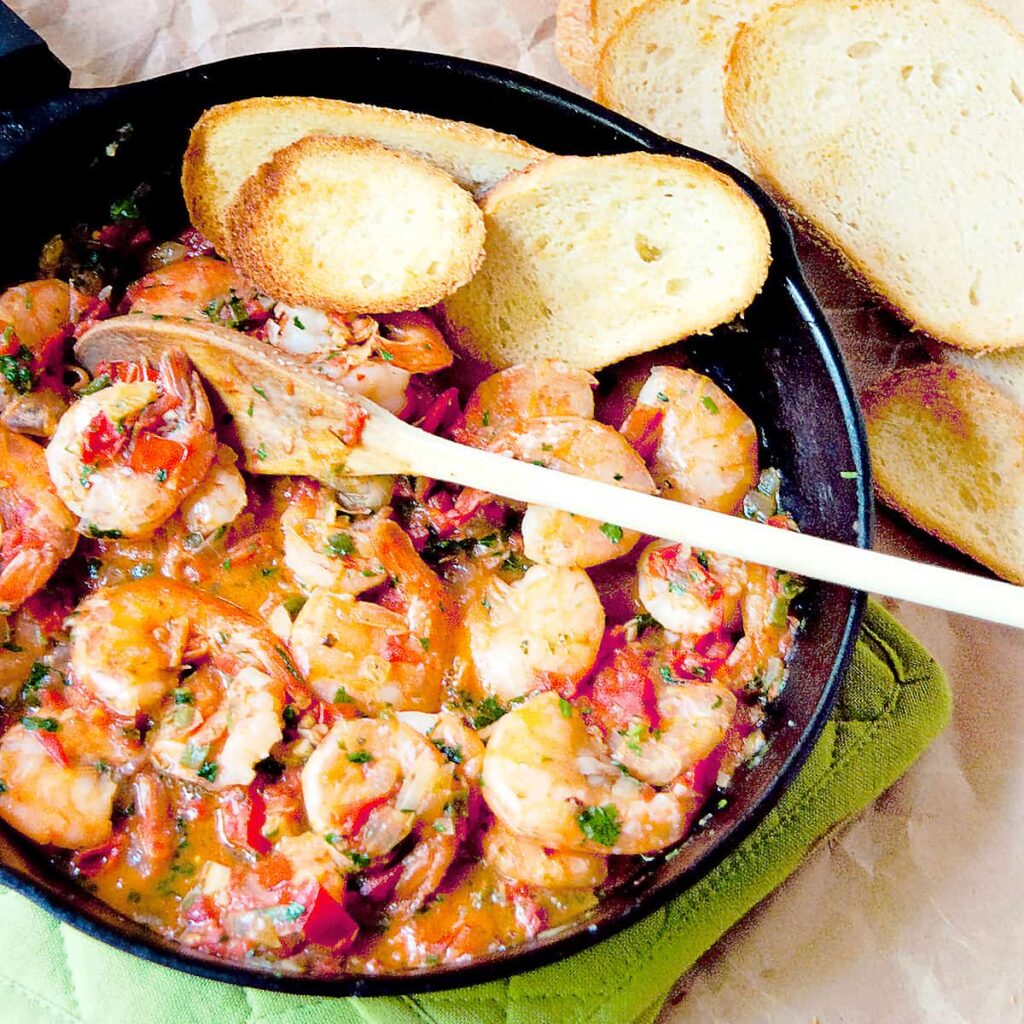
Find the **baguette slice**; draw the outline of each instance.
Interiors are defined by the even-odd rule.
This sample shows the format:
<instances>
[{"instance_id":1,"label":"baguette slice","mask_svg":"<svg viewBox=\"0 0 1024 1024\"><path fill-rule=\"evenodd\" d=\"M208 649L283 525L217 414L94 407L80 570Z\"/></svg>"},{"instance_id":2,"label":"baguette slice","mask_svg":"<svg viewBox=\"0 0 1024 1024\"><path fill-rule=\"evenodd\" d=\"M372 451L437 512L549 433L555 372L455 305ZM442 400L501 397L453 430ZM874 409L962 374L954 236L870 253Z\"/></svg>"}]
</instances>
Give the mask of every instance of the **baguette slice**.
<instances>
[{"instance_id":1,"label":"baguette slice","mask_svg":"<svg viewBox=\"0 0 1024 1024\"><path fill-rule=\"evenodd\" d=\"M983 355L976 355L946 346L933 345L932 355L945 363L973 371L988 381L991 386L1024 409L1024 348L1007 350Z\"/></svg>"},{"instance_id":2,"label":"baguette slice","mask_svg":"<svg viewBox=\"0 0 1024 1024\"><path fill-rule=\"evenodd\" d=\"M228 210L243 182L278 150L309 134L348 136L368 139L429 159L477 196L510 172L548 155L519 139L477 126L404 111L331 100L303 97L250 98L208 109L194 126L183 164L182 185L191 221L225 257L232 255L226 220Z\"/></svg>"},{"instance_id":3,"label":"baguette slice","mask_svg":"<svg viewBox=\"0 0 1024 1024\"><path fill-rule=\"evenodd\" d=\"M308 136L280 150L244 182L227 215L235 265L267 294L290 304L352 313L389 312L433 305L470 279L483 257L484 230L482 214L471 194L435 165L419 157L366 140L329 136Z\"/></svg>"},{"instance_id":4,"label":"baguette slice","mask_svg":"<svg viewBox=\"0 0 1024 1024\"><path fill-rule=\"evenodd\" d=\"M945 343L974 351L1024 346L1024 180L1019 169L1024 147L1024 39L1003 18L970 0L803 0L771 10L738 33L729 61L725 93L726 115L739 142L766 182L851 263L856 271L912 326Z\"/></svg>"},{"instance_id":5,"label":"baguette slice","mask_svg":"<svg viewBox=\"0 0 1024 1024\"><path fill-rule=\"evenodd\" d=\"M590 0L559 0L556 16L555 43L556 55L567 72L588 90L594 87L597 52L591 23Z\"/></svg>"},{"instance_id":6,"label":"baguette slice","mask_svg":"<svg viewBox=\"0 0 1024 1024\"><path fill-rule=\"evenodd\" d=\"M739 167L745 166L744 155L727 133L723 105L724 67L732 41L741 23L768 9L773 0L648 0L619 22L599 55L596 100L668 137L717 156Z\"/></svg>"},{"instance_id":7,"label":"baguette slice","mask_svg":"<svg viewBox=\"0 0 1024 1024\"><path fill-rule=\"evenodd\" d=\"M893 373L871 387L862 397L878 496L923 529L953 545L1012 582L1024 584L1024 412L972 371L933 363Z\"/></svg>"},{"instance_id":8,"label":"baguette slice","mask_svg":"<svg viewBox=\"0 0 1024 1024\"><path fill-rule=\"evenodd\" d=\"M611 36L621 23L625 19L645 1L643 0L590 0L592 29L595 42L599 53Z\"/></svg>"},{"instance_id":9,"label":"baguette slice","mask_svg":"<svg viewBox=\"0 0 1024 1024\"><path fill-rule=\"evenodd\" d=\"M597 157L553 157L499 183L483 200L487 234L485 262L471 282L444 302L444 314L456 341L482 359L499 367L552 356L589 371L711 329L735 317L749 305L764 284L770 259L770 233L756 204L732 180L699 161L642 153Z\"/></svg>"}]
</instances>

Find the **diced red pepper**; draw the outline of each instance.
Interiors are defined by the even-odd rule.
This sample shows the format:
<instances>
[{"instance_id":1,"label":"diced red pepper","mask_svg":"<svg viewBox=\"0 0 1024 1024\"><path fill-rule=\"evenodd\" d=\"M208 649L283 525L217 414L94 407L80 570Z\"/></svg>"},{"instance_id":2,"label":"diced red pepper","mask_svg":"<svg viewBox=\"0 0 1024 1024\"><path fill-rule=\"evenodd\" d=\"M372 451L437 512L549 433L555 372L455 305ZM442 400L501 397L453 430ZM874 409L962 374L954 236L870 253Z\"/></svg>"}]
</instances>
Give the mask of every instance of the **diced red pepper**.
<instances>
[{"instance_id":1,"label":"diced red pepper","mask_svg":"<svg viewBox=\"0 0 1024 1024\"><path fill-rule=\"evenodd\" d=\"M419 423L420 428L429 433L436 434L442 433L456 422L460 415L458 388L452 387L441 393L427 409Z\"/></svg>"},{"instance_id":2,"label":"diced red pepper","mask_svg":"<svg viewBox=\"0 0 1024 1024\"><path fill-rule=\"evenodd\" d=\"M161 470L169 474L185 461L188 456L188 448L179 442L147 432L137 434L131 455L130 465L134 472L153 474Z\"/></svg>"},{"instance_id":3,"label":"diced red pepper","mask_svg":"<svg viewBox=\"0 0 1024 1024\"><path fill-rule=\"evenodd\" d=\"M355 836L360 832L367 822L369 817L373 810L387 802L392 793L387 793L369 801L352 813L342 826L342 831L346 834Z\"/></svg>"},{"instance_id":4,"label":"diced red pepper","mask_svg":"<svg viewBox=\"0 0 1024 1024\"><path fill-rule=\"evenodd\" d=\"M51 759L62 768L67 768L70 762L58 736L51 732L41 729L32 733L36 740Z\"/></svg>"},{"instance_id":5,"label":"diced red pepper","mask_svg":"<svg viewBox=\"0 0 1024 1024\"><path fill-rule=\"evenodd\" d=\"M636 404L622 424L621 432L645 462L653 457L661 437L661 427L665 411L650 406Z\"/></svg>"},{"instance_id":6,"label":"diced red pepper","mask_svg":"<svg viewBox=\"0 0 1024 1024\"><path fill-rule=\"evenodd\" d=\"M87 426L84 432L82 446L82 462L87 465L95 465L100 462L109 462L123 450L129 439L128 431L119 431L104 412L96 414Z\"/></svg>"},{"instance_id":7,"label":"diced red pepper","mask_svg":"<svg viewBox=\"0 0 1024 1024\"><path fill-rule=\"evenodd\" d=\"M249 809L246 826L246 840L250 848L259 854L268 854L272 848L272 844L264 835L262 830L266 822L266 804L262 791L262 780L258 777L249 785L247 793Z\"/></svg>"},{"instance_id":8,"label":"diced red pepper","mask_svg":"<svg viewBox=\"0 0 1024 1024\"><path fill-rule=\"evenodd\" d=\"M361 406L354 402L348 402L344 404L344 411L342 419L331 431L348 447L354 447L359 443L365 423L367 419L367 414Z\"/></svg>"},{"instance_id":9,"label":"diced red pepper","mask_svg":"<svg viewBox=\"0 0 1024 1024\"><path fill-rule=\"evenodd\" d=\"M335 954L342 952L353 944L359 932L359 925L347 912L343 904L334 899L324 888L320 887L311 907L302 922L302 930L308 943L325 947Z\"/></svg>"}]
</instances>

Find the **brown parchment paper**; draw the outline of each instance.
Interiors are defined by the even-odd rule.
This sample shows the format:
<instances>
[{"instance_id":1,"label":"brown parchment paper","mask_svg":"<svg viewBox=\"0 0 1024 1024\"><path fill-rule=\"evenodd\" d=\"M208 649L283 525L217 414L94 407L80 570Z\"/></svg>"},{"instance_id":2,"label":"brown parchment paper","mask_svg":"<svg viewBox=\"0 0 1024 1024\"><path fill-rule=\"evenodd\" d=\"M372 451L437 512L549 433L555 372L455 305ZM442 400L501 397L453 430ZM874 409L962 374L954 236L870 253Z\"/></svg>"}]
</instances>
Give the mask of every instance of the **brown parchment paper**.
<instances>
[{"instance_id":1,"label":"brown parchment paper","mask_svg":"<svg viewBox=\"0 0 1024 1024\"><path fill-rule=\"evenodd\" d=\"M1022 1024L1024 1011L1024 634L905 604L887 603L948 670L956 693L953 724L910 772L867 811L823 840L791 879L730 933L680 982L661 1019L662 1024L858 1024L870 1022L927 1022L931 1024ZM445 52L513 67L573 89L553 54L554 0L16 0L12 4L72 69L75 86L108 85L152 76L228 56L293 47L366 44ZM812 246L804 244L812 281L828 312L858 384L920 355L915 345ZM970 569L965 560L882 512L876 547L928 561ZM992 5L1024 27L1024 0L991 0ZM1007 154L1011 166L1024 175L1024 154Z\"/></svg>"}]
</instances>

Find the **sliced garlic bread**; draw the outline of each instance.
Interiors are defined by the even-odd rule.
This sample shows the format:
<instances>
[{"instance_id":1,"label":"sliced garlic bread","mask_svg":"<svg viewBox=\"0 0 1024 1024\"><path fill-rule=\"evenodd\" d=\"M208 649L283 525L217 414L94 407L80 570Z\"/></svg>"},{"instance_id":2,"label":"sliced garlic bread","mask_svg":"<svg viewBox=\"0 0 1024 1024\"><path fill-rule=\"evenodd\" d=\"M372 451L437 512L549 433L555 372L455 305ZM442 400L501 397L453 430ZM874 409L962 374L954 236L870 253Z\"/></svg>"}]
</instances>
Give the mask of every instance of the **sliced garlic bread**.
<instances>
[{"instance_id":1,"label":"sliced garlic bread","mask_svg":"<svg viewBox=\"0 0 1024 1024\"><path fill-rule=\"evenodd\" d=\"M909 324L948 344L971 350L991 350L1024 345L1024 182L1020 167L1024 146L1024 40L1002 17L969 0L804 0L771 10L741 30L730 53L724 103L733 132L765 182L814 227Z\"/></svg>"},{"instance_id":2,"label":"sliced garlic bread","mask_svg":"<svg viewBox=\"0 0 1024 1024\"><path fill-rule=\"evenodd\" d=\"M919 526L961 550L1008 580L1024 584L1024 412L974 372L956 367L932 364L896 371L873 386L862 397L878 496Z\"/></svg>"},{"instance_id":3,"label":"sliced garlic bread","mask_svg":"<svg viewBox=\"0 0 1024 1024\"><path fill-rule=\"evenodd\" d=\"M556 17L555 42L556 55L567 72L581 84L590 89L594 88L597 51L591 24L590 0L559 0Z\"/></svg>"},{"instance_id":4,"label":"sliced garlic bread","mask_svg":"<svg viewBox=\"0 0 1024 1024\"><path fill-rule=\"evenodd\" d=\"M483 258L484 219L473 197L450 176L425 159L366 140L331 136L308 136L280 150L244 182L227 214L234 262L243 273L268 294L289 304L347 312L391 312L435 304L469 279Z\"/></svg>"},{"instance_id":5,"label":"sliced garlic bread","mask_svg":"<svg viewBox=\"0 0 1024 1024\"><path fill-rule=\"evenodd\" d=\"M743 153L727 133L722 96L725 62L739 24L768 9L773 0L648 0L617 24L599 55L596 94L598 101L668 137L736 164L745 167Z\"/></svg>"},{"instance_id":6,"label":"sliced garlic bread","mask_svg":"<svg viewBox=\"0 0 1024 1024\"><path fill-rule=\"evenodd\" d=\"M597 157L552 157L500 182L482 201L487 231L485 262L471 282L444 302L444 314L457 342L490 364L502 366L558 355L559 359L589 371L711 329L742 312L762 288L770 260L769 231L757 206L732 180L698 161L641 153Z\"/></svg>"},{"instance_id":7,"label":"sliced garlic bread","mask_svg":"<svg viewBox=\"0 0 1024 1024\"><path fill-rule=\"evenodd\" d=\"M182 185L192 223L211 240L222 255L232 256L226 223L226 213L243 182L278 150L309 134L358 137L373 140L393 148L408 151L431 161L477 195L509 173L547 155L517 138L474 125L409 112L332 100L304 97L262 97L238 101L208 109L193 128L183 164Z\"/></svg>"}]
</instances>

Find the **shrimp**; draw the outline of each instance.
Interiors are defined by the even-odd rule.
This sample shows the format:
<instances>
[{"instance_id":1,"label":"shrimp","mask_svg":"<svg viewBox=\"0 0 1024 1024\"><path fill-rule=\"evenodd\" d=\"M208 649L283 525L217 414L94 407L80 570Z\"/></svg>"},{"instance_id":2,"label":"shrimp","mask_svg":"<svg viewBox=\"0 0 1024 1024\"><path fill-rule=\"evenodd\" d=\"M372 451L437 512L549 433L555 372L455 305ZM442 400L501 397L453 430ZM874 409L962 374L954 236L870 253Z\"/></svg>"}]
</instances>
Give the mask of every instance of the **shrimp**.
<instances>
[{"instance_id":1,"label":"shrimp","mask_svg":"<svg viewBox=\"0 0 1024 1024\"><path fill-rule=\"evenodd\" d=\"M357 595L386 581L388 574L377 556L373 533L378 520L374 518L356 518L345 515L331 491L313 481L301 481L294 487L288 504L281 518L285 562L301 585L308 588L329 587L335 592Z\"/></svg>"},{"instance_id":2,"label":"shrimp","mask_svg":"<svg viewBox=\"0 0 1024 1024\"><path fill-rule=\"evenodd\" d=\"M414 730L394 719L344 719L337 721L311 755L302 771L302 792L310 826L334 844L366 857L378 857L391 850L420 823L429 827L442 819L453 792L452 767L436 748Z\"/></svg>"},{"instance_id":3,"label":"shrimp","mask_svg":"<svg viewBox=\"0 0 1024 1024\"><path fill-rule=\"evenodd\" d=\"M351 594L323 588L314 592L296 617L289 640L299 667L307 675L311 687L326 701L351 700L371 713L386 707L402 710L436 711L440 707L442 682L451 641L447 594L439 579L419 557L406 534L391 520L378 520L371 535L377 562L393 580L393 588L376 603L355 600Z\"/></svg>"},{"instance_id":4,"label":"shrimp","mask_svg":"<svg viewBox=\"0 0 1024 1024\"><path fill-rule=\"evenodd\" d=\"M704 551L695 551L685 545L664 541L656 541L645 547L637 566L638 596L645 609L667 630L688 637L696 637L736 624L748 577L748 566L738 559Z\"/></svg>"},{"instance_id":5,"label":"shrimp","mask_svg":"<svg viewBox=\"0 0 1024 1024\"><path fill-rule=\"evenodd\" d=\"M453 764L455 777L466 784L478 784L482 773L485 746L477 733L461 716L449 710L443 710L439 713L433 714L413 711L397 712L395 716L398 720L414 729L426 738Z\"/></svg>"},{"instance_id":6,"label":"shrimp","mask_svg":"<svg viewBox=\"0 0 1024 1024\"><path fill-rule=\"evenodd\" d=\"M155 722L145 741L155 763L164 771L211 789L248 784L255 776L254 765L266 757L283 735L282 717L287 695L304 688L275 636L258 620L228 602L193 587L164 578L152 577L95 592L81 603L72 618L70 663L75 683L117 715L130 718L144 713Z\"/></svg>"},{"instance_id":7,"label":"shrimp","mask_svg":"<svg viewBox=\"0 0 1024 1024\"><path fill-rule=\"evenodd\" d=\"M605 615L598 592L583 569L534 565L518 580L509 584L496 575L488 577L478 600L469 601L465 616L472 662L479 680L486 692L506 704L539 688L553 688L570 693L594 664L604 631Z\"/></svg>"},{"instance_id":8,"label":"shrimp","mask_svg":"<svg viewBox=\"0 0 1024 1024\"><path fill-rule=\"evenodd\" d=\"M756 483L758 472L758 445L756 427L735 402L707 377L690 370L658 365L652 369L640 392L635 406L623 424L623 433L632 440L652 433L657 443L649 461L651 471L662 495L673 500L731 513L738 510L744 496Z\"/></svg>"},{"instance_id":9,"label":"shrimp","mask_svg":"<svg viewBox=\"0 0 1024 1024\"><path fill-rule=\"evenodd\" d=\"M127 378L80 399L62 417L46 454L50 475L62 501L81 518L79 530L95 535L146 537L163 524L201 483L215 459L217 444L211 410L199 379L184 356L177 352L162 356L157 374L131 364L118 364L118 374Z\"/></svg>"},{"instance_id":10,"label":"shrimp","mask_svg":"<svg viewBox=\"0 0 1024 1024\"><path fill-rule=\"evenodd\" d=\"M544 889L593 888L603 884L608 874L607 859L597 854L549 849L511 831L497 820L487 831L483 840L483 859L503 876L517 882Z\"/></svg>"},{"instance_id":11,"label":"shrimp","mask_svg":"<svg viewBox=\"0 0 1024 1024\"><path fill-rule=\"evenodd\" d=\"M552 691L534 695L496 721L486 747L483 774L483 796L494 814L510 831L544 846L560 850L606 854L648 854L662 849L681 839L688 821L690 789L680 783L661 791L619 770L601 738L589 730L576 710Z\"/></svg>"},{"instance_id":12,"label":"shrimp","mask_svg":"<svg viewBox=\"0 0 1024 1024\"><path fill-rule=\"evenodd\" d=\"M502 433L520 425L522 421L546 416L575 416L592 420L594 413L593 389L598 382L592 374L556 360L539 360L513 366L492 375L478 385L467 399L459 441L478 447L486 447Z\"/></svg>"},{"instance_id":13,"label":"shrimp","mask_svg":"<svg viewBox=\"0 0 1024 1024\"><path fill-rule=\"evenodd\" d=\"M274 318L268 324L268 341L355 392L396 413L404 407L408 383L413 373L431 373L450 366L453 356L441 333L428 315L417 312L398 313L378 316L348 316L303 308L293 308L277 304Z\"/></svg>"},{"instance_id":14,"label":"shrimp","mask_svg":"<svg viewBox=\"0 0 1024 1024\"><path fill-rule=\"evenodd\" d=\"M249 319L253 312L252 305L258 305L256 289L246 281L230 263L204 256L169 263L146 275L131 285L126 291L125 301L130 313L208 320L218 325L235 327Z\"/></svg>"},{"instance_id":15,"label":"shrimp","mask_svg":"<svg viewBox=\"0 0 1024 1024\"><path fill-rule=\"evenodd\" d=\"M0 296L0 353L5 363L0 381L0 423L20 433L50 436L67 405L56 380L47 381L48 386L38 387L37 373L58 369L63 356L63 340L73 321L85 310L88 299L66 283L52 278L24 283L8 289Z\"/></svg>"},{"instance_id":16,"label":"shrimp","mask_svg":"<svg viewBox=\"0 0 1024 1024\"><path fill-rule=\"evenodd\" d=\"M723 666L721 679L734 690L753 686L770 700L778 697L785 680L785 664L798 624L797 618L790 614L790 603L803 589L803 583L798 577L760 565L750 564L747 568L747 581L741 604L742 620L744 633Z\"/></svg>"},{"instance_id":17,"label":"shrimp","mask_svg":"<svg viewBox=\"0 0 1024 1024\"><path fill-rule=\"evenodd\" d=\"M654 483L642 460L620 433L600 422L571 417L541 417L526 421L494 442L496 450L522 460L534 462L555 469L647 493L655 493ZM640 534L619 527L613 523L598 523L563 511L541 506L529 506L524 516L521 527L525 554L531 560L551 565L586 568L627 554L638 542Z\"/></svg>"},{"instance_id":18,"label":"shrimp","mask_svg":"<svg viewBox=\"0 0 1024 1024\"><path fill-rule=\"evenodd\" d=\"M0 615L7 615L46 584L62 561L72 555L77 542L75 519L60 500L48 474L45 451L34 442L0 426Z\"/></svg>"},{"instance_id":19,"label":"shrimp","mask_svg":"<svg viewBox=\"0 0 1024 1024\"><path fill-rule=\"evenodd\" d=\"M112 817L119 773L131 756L127 741L114 740L109 725L73 708L67 707L27 717L10 727L0 739L0 780L4 781L0 797L0 818L36 842L71 849L87 849L104 843L112 835Z\"/></svg>"},{"instance_id":20,"label":"shrimp","mask_svg":"<svg viewBox=\"0 0 1024 1024\"><path fill-rule=\"evenodd\" d=\"M228 445L218 444L216 460L196 489L185 499L180 508L182 519L188 531L206 536L233 522L246 506L248 501L246 482L236 467L237 455Z\"/></svg>"}]
</instances>

